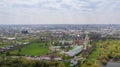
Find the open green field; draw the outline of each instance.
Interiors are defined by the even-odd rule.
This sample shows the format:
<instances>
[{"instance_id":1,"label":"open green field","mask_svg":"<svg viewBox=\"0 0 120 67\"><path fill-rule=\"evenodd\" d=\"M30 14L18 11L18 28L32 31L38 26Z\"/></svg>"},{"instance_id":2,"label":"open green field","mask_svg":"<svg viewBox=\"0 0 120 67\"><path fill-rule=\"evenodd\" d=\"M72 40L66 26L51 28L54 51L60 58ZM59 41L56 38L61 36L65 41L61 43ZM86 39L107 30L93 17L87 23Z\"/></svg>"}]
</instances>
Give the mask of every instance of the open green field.
<instances>
[{"instance_id":1,"label":"open green field","mask_svg":"<svg viewBox=\"0 0 120 67\"><path fill-rule=\"evenodd\" d=\"M49 51L47 46L45 46L45 43L33 43L31 44L26 46L11 52L9 53L12 54L18 54L19 52L20 55L24 55L37 56L43 55L48 53Z\"/></svg>"},{"instance_id":2,"label":"open green field","mask_svg":"<svg viewBox=\"0 0 120 67\"><path fill-rule=\"evenodd\" d=\"M89 55L87 58L89 60L97 60L99 57L100 50L100 46L99 43L96 43L95 48Z\"/></svg>"},{"instance_id":3,"label":"open green field","mask_svg":"<svg viewBox=\"0 0 120 67\"><path fill-rule=\"evenodd\" d=\"M100 42L97 42L95 46L95 48L89 55L86 59L85 63L80 65L82 66L80 67L100 67L99 64L98 60L100 51L100 44L99 46Z\"/></svg>"}]
</instances>

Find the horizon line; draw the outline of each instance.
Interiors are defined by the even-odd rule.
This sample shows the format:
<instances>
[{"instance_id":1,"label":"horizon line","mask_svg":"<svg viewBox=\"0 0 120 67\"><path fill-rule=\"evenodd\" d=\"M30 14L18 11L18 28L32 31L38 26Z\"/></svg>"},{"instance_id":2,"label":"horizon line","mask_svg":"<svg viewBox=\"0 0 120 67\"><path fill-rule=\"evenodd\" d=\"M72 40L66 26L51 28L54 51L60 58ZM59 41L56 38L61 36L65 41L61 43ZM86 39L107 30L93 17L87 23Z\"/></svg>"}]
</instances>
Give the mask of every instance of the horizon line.
<instances>
[{"instance_id":1,"label":"horizon line","mask_svg":"<svg viewBox=\"0 0 120 67\"><path fill-rule=\"evenodd\" d=\"M108 23L102 24L101 23L95 24L59 24L53 23L55 24L0 24L1 25L120 25L120 23L116 23L114 24L115 23L106 24Z\"/></svg>"}]
</instances>

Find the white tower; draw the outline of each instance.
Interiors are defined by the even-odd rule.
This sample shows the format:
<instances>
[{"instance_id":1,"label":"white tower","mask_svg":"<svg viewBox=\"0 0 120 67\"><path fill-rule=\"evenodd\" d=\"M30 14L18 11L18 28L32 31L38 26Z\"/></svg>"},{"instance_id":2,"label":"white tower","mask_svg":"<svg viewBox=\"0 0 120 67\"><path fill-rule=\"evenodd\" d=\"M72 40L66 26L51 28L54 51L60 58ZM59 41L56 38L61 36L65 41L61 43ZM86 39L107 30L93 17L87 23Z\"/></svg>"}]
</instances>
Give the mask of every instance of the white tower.
<instances>
[{"instance_id":1,"label":"white tower","mask_svg":"<svg viewBox=\"0 0 120 67\"><path fill-rule=\"evenodd\" d=\"M88 49L87 48L87 45L89 45L89 39L88 32L86 32L86 34L84 42L84 50Z\"/></svg>"}]
</instances>

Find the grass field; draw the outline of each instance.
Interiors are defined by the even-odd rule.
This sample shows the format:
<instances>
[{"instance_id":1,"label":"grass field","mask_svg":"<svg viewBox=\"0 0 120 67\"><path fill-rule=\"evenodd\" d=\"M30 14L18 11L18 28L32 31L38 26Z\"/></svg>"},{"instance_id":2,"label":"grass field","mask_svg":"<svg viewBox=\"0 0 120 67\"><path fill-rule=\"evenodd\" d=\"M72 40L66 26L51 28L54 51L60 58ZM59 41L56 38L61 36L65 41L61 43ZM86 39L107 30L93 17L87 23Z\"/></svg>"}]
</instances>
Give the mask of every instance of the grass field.
<instances>
[{"instance_id":1,"label":"grass field","mask_svg":"<svg viewBox=\"0 0 120 67\"><path fill-rule=\"evenodd\" d=\"M94 50L91 52L87 58L89 60L97 60L99 58L99 54L100 48L98 43L97 43Z\"/></svg>"},{"instance_id":2,"label":"grass field","mask_svg":"<svg viewBox=\"0 0 120 67\"><path fill-rule=\"evenodd\" d=\"M31 44L21 48L20 53L20 55L24 55L37 56L43 55L48 53L49 49L48 51L48 47L43 46L46 44L44 43L33 43ZM19 52L18 48L17 50L10 52L11 54L15 54Z\"/></svg>"},{"instance_id":3,"label":"grass field","mask_svg":"<svg viewBox=\"0 0 120 67\"><path fill-rule=\"evenodd\" d=\"M99 63L98 60L99 56L100 46L99 44L101 43L97 42L95 46L95 48L89 55L86 59L85 63L86 62L87 63L81 64L81 67L99 67ZM87 64L90 63L92 65Z\"/></svg>"}]
</instances>

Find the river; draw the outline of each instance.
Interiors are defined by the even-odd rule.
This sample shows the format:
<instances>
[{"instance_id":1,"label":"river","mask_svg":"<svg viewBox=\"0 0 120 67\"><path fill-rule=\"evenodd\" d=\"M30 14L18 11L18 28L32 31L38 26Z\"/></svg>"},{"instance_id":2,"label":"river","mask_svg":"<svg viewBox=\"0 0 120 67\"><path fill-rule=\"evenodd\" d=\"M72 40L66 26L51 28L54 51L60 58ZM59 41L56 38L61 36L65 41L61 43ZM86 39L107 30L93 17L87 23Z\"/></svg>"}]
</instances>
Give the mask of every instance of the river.
<instances>
[{"instance_id":1,"label":"river","mask_svg":"<svg viewBox=\"0 0 120 67\"><path fill-rule=\"evenodd\" d=\"M106 67L120 67L120 63L114 62L108 62Z\"/></svg>"},{"instance_id":2,"label":"river","mask_svg":"<svg viewBox=\"0 0 120 67\"><path fill-rule=\"evenodd\" d=\"M120 67L120 63L114 62L108 62L106 66L101 65L101 67Z\"/></svg>"}]
</instances>

